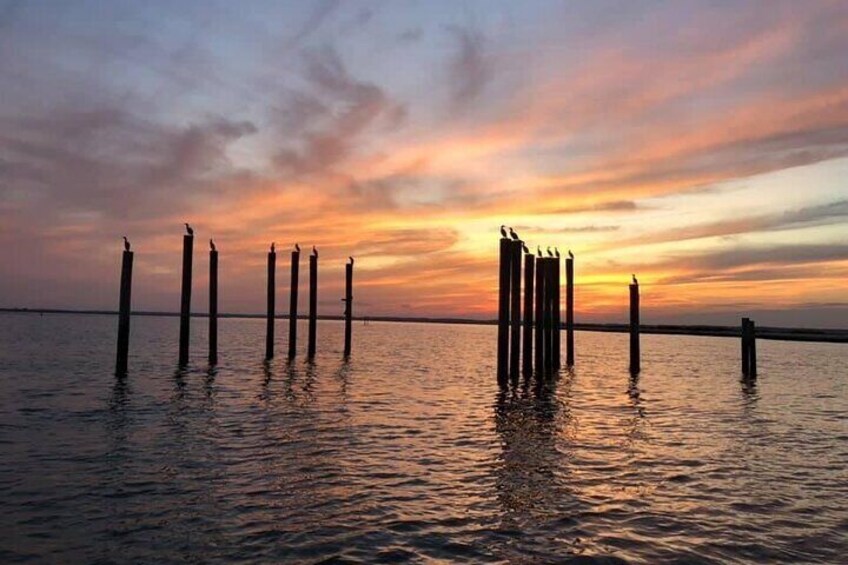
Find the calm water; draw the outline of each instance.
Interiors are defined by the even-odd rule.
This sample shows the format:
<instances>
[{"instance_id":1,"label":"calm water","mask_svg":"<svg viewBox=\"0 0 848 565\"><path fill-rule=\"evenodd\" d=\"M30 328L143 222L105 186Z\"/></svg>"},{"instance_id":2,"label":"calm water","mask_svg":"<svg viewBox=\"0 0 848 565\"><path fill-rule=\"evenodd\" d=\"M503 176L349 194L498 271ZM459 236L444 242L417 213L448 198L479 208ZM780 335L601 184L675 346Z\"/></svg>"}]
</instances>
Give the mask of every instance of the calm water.
<instances>
[{"instance_id":1,"label":"calm water","mask_svg":"<svg viewBox=\"0 0 848 565\"><path fill-rule=\"evenodd\" d=\"M643 336L643 372L637 382L627 374L626 335L578 333L578 368L545 387L528 386L502 395L495 386L495 327L371 323L354 327L354 359L340 361L341 324L319 323L319 355L314 365L277 360L263 367L264 321L221 320L221 366L211 374L204 363L205 321L195 320L194 365L184 373L175 372L177 318L134 318L129 378L117 383L112 374L116 317L0 314L0 562L411 562L579 562L614 558L636 563L679 562L843 562L848 551L848 345L759 342L760 378L755 387L742 386L738 372L738 341L730 339L670 336ZM287 321L279 321L278 351L285 351Z\"/></svg>"}]
</instances>

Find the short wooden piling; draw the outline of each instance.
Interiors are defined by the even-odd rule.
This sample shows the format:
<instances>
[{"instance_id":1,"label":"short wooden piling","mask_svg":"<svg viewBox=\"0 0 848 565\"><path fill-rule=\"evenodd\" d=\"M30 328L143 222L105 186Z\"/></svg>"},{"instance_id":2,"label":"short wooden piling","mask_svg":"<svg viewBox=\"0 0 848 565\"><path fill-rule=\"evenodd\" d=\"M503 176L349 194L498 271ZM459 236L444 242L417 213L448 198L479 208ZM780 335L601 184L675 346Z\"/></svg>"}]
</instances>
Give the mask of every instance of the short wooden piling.
<instances>
[{"instance_id":1,"label":"short wooden piling","mask_svg":"<svg viewBox=\"0 0 848 565\"><path fill-rule=\"evenodd\" d=\"M755 379L757 378L757 363L756 340L756 326L755 321L749 320L748 324L749 330L748 334L749 336L749 374L750 378Z\"/></svg>"},{"instance_id":2,"label":"short wooden piling","mask_svg":"<svg viewBox=\"0 0 848 565\"><path fill-rule=\"evenodd\" d=\"M344 352L343 354L345 358L349 357L351 353L352 333L352 324L353 302L352 288L353 274L353 259L351 258L350 262L345 265L345 306L344 317L345 323L344 346Z\"/></svg>"},{"instance_id":3,"label":"short wooden piling","mask_svg":"<svg viewBox=\"0 0 848 565\"><path fill-rule=\"evenodd\" d=\"M565 260L566 270L566 363L568 367L573 367L575 363L574 340L574 258L570 256Z\"/></svg>"},{"instance_id":4,"label":"short wooden piling","mask_svg":"<svg viewBox=\"0 0 848 565\"><path fill-rule=\"evenodd\" d=\"M498 315L497 350L497 378L500 386L506 386L508 380L509 362L509 312L510 308L511 244L509 238L501 238L499 252L499 292Z\"/></svg>"},{"instance_id":5,"label":"short wooden piling","mask_svg":"<svg viewBox=\"0 0 848 565\"><path fill-rule=\"evenodd\" d=\"M535 257L531 252L524 255L524 314L522 364L522 369L526 376L532 373L533 365L533 337L534 315Z\"/></svg>"},{"instance_id":6,"label":"short wooden piling","mask_svg":"<svg viewBox=\"0 0 848 565\"><path fill-rule=\"evenodd\" d=\"M561 277L562 265L560 257L558 256L553 259L554 267L552 271L553 283L554 283L553 302L553 368L558 370L561 366Z\"/></svg>"},{"instance_id":7,"label":"short wooden piling","mask_svg":"<svg viewBox=\"0 0 848 565\"><path fill-rule=\"evenodd\" d=\"M293 359L296 355L297 333L298 309L299 264L300 254L299 245L291 252L291 268L289 318L288 358Z\"/></svg>"},{"instance_id":8,"label":"short wooden piling","mask_svg":"<svg viewBox=\"0 0 848 565\"><path fill-rule=\"evenodd\" d=\"M128 353L130 322L133 255L133 251L125 250L122 256L122 262L120 286L118 334L117 344L116 367L115 372L117 376L122 376L127 373L128 365Z\"/></svg>"},{"instance_id":9,"label":"short wooden piling","mask_svg":"<svg viewBox=\"0 0 848 565\"><path fill-rule=\"evenodd\" d=\"M217 354L218 328L218 252L210 239L209 268L209 297L208 320L208 361L211 366L217 364L218 358Z\"/></svg>"},{"instance_id":10,"label":"short wooden piling","mask_svg":"<svg viewBox=\"0 0 848 565\"><path fill-rule=\"evenodd\" d=\"M545 295L545 259L539 256L536 261L535 294L535 365L537 375L544 374L545 340L544 313Z\"/></svg>"},{"instance_id":11,"label":"short wooden piling","mask_svg":"<svg viewBox=\"0 0 848 565\"><path fill-rule=\"evenodd\" d=\"M275 328L275 283L276 261L276 254L274 245L273 243L267 257L267 301L266 324L266 342L265 359L270 361L274 356Z\"/></svg>"},{"instance_id":12,"label":"short wooden piling","mask_svg":"<svg viewBox=\"0 0 848 565\"><path fill-rule=\"evenodd\" d=\"M188 365L189 355L192 279L193 241L194 238L193 233L184 235L183 242L182 278L180 320L179 347L179 358L178 362L180 367Z\"/></svg>"},{"instance_id":13,"label":"short wooden piling","mask_svg":"<svg viewBox=\"0 0 848 565\"><path fill-rule=\"evenodd\" d=\"M750 376L750 352L749 347L750 343L749 330L749 318L743 317L741 321L741 367L742 375L746 377Z\"/></svg>"},{"instance_id":14,"label":"short wooden piling","mask_svg":"<svg viewBox=\"0 0 848 565\"><path fill-rule=\"evenodd\" d=\"M313 247L313 252L309 258L309 288L310 292L309 297L308 339L308 358L311 359L315 357L316 349L317 325L317 301L318 267L318 256Z\"/></svg>"},{"instance_id":15,"label":"short wooden piling","mask_svg":"<svg viewBox=\"0 0 848 565\"><path fill-rule=\"evenodd\" d=\"M510 362L510 376L514 383L518 381L520 370L520 353L521 341L520 337L521 327L521 274L523 247L523 242L515 240L511 242L512 249L510 282L511 284L511 298L510 329L511 333Z\"/></svg>"},{"instance_id":16,"label":"short wooden piling","mask_svg":"<svg viewBox=\"0 0 848 565\"><path fill-rule=\"evenodd\" d=\"M638 283L629 284L630 296L630 369L631 373L637 373L641 371L640 356L640 305L639 288Z\"/></svg>"}]
</instances>

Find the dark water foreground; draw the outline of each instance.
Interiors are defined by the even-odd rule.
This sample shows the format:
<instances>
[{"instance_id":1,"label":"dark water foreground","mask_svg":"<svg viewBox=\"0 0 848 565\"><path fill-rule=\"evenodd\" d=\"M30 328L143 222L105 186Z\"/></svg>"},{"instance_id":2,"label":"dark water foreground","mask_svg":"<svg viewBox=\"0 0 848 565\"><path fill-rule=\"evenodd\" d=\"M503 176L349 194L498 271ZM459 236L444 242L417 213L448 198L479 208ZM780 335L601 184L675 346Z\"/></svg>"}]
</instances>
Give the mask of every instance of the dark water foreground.
<instances>
[{"instance_id":1,"label":"dark water foreground","mask_svg":"<svg viewBox=\"0 0 848 565\"><path fill-rule=\"evenodd\" d=\"M755 388L739 383L737 339L645 335L642 376L636 382L627 375L626 335L578 333L578 369L546 387L527 386L503 395L494 384L494 327L384 324L356 325L353 358L347 365L340 360L341 323L319 324L320 355L314 365L280 359L263 367L264 326L262 320L221 320L220 369L209 373L204 363L205 322L195 320L195 365L182 374L175 371L178 319L134 319L129 378L119 383L111 376L116 319L108 317L0 314L0 562L433 562L588 562L613 557L635 563L844 562L848 549L848 352L846 345L760 342L760 378ZM286 322L278 322L278 350L284 351Z\"/></svg>"}]
</instances>

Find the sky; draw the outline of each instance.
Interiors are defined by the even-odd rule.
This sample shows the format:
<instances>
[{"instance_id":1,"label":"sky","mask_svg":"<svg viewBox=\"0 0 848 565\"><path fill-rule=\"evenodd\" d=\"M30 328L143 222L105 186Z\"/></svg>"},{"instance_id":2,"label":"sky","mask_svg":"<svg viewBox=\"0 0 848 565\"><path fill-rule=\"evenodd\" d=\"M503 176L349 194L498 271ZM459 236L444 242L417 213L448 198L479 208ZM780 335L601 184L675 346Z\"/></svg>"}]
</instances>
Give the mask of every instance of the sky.
<instances>
[{"instance_id":1,"label":"sky","mask_svg":"<svg viewBox=\"0 0 848 565\"><path fill-rule=\"evenodd\" d=\"M206 311L207 239L213 236L220 252L220 311L263 312L266 252L272 240L282 254L278 261L278 303L287 308L289 249L295 243L320 250L320 314L341 314L345 260L354 255L356 315L496 317L498 226L511 225L531 247L552 245L576 253L576 321L624 321L630 275L636 272L641 284L644 323L734 323L750 314L762 325L848 327L848 3L837 1L570 2L444 1L78 1L0 0L0 307L116 309L123 234L135 250L133 308L178 311L183 221L196 229L194 310Z\"/></svg>"}]
</instances>

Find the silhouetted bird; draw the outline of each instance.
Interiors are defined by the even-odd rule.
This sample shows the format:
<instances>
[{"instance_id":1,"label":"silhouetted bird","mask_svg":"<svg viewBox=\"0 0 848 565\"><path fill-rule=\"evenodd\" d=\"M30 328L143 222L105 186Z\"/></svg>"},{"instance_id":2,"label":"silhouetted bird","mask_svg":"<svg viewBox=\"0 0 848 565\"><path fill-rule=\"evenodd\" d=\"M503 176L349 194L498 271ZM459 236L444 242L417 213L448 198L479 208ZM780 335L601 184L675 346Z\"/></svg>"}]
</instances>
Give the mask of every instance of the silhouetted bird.
<instances>
[{"instance_id":1,"label":"silhouetted bird","mask_svg":"<svg viewBox=\"0 0 848 565\"><path fill-rule=\"evenodd\" d=\"M295 247L294 245L295 251L299 253L301 249L298 243L295 243Z\"/></svg>"},{"instance_id":2,"label":"silhouetted bird","mask_svg":"<svg viewBox=\"0 0 848 565\"><path fill-rule=\"evenodd\" d=\"M633 284L637 284L638 286L638 281L635 275L636 274L632 274L632 280Z\"/></svg>"},{"instance_id":3,"label":"silhouetted bird","mask_svg":"<svg viewBox=\"0 0 848 565\"><path fill-rule=\"evenodd\" d=\"M500 232L503 238L508 238L507 233L504 225L501 225L500 228Z\"/></svg>"},{"instance_id":4,"label":"silhouetted bird","mask_svg":"<svg viewBox=\"0 0 848 565\"><path fill-rule=\"evenodd\" d=\"M547 247L547 254L549 257L553 257L553 254L550 248L551 247Z\"/></svg>"},{"instance_id":5,"label":"silhouetted bird","mask_svg":"<svg viewBox=\"0 0 848 565\"><path fill-rule=\"evenodd\" d=\"M270 251L271 253L275 253L275 242L272 242L270 246Z\"/></svg>"},{"instance_id":6,"label":"silhouetted bird","mask_svg":"<svg viewBox=\"0 0 848 565\"><path fill-rule=\"evenodd\" d=\"M520 240L519 236L518 235L513 229L511 226L509 229L510 236L511 236L513 240Z\"/></svg>"},{"instance_id":7,"label":"silhouetted bird","mask_svg":"<svg viewBox=\"0 0 848 565\"><path fill-rule=\"evenodd\" d=\"M313 244L312 252L313 256L318 257L318 253L317 249Z\"/></svg>"},{"instance_id":8,"label":"silhouetted bird","mask_svg":"<svg viewBox=\"0 0 848 565\"><path fill-rule=\"evenodd\" d=\"M537 255L538 257L542 257L542 252L540 246L537 246Z\"/></svg>"},{"instance_id":9,"label":"silhouetted bird","mask_svg":"<svg viewBox=\"0 0 848 565\"><path fill-rule=\"evenodd\" d=\"M349 257L350 263L350 265L353 265L354 263L354 259L351 255L351 257Z\"/></svg>"},{"instance_id":10,"label":"silhouetted bird","mask_svg":"<svg viewBox=\"0 0 848 565\"><path fill-rule=\"evenodd\" d=\"M188 235L193 236L194 234L194 232L191 226L187 223L185 223L186 230Z\"/></svg>"},{"instance_id":11,"label":"silhouetted bird","mask_svg":"<svg viewBox=\"0 0 848 565\"><path fill-rule=\"evenodd\" d=\"M529 249L528 248L524 242L522 242L522 246L524 254L525 253L530 253Z\"/></svg>"},{"instance_id":12,"label":"silhouetted bird","mask_svg":"<svg viewBox=\"0 0 848 565\"><path fill-rule=\"evenodd\" d=\"M555 254L556 258L560 258L561 256L559 251L557 247L555 247Z\"/></svg>"},{"instance_id":13,"label":"silhouetted bird","mask_svg":"<svg viewBox=\"0 0 848 565\"><path fill-rule=\"evenodd\" d=\"M211 251L216 251L216 247L214 242L210 237L209 243Z\"/></svg>"},{"instance_id":14,"label":"silhouetted bird","mask_svg":"<svg viewBox=\"0 0 848 565\"><path fill-rule=\"evenodd\" d=\"M569 248L568 253L569 257L572 259L574 259L574 255L570 249Z\"/></svg>"},{"instance_id":15,"label":"silhouetted bird","mask_svg":"<svg viewBox=\"0 0 848 565\"><path fill-rule=\"evenodd\" d=\"M123 236L124 246L125 251L129 252L131 248L130 245L130 244L126 236Z\"/></svg>"}]
</instances>

